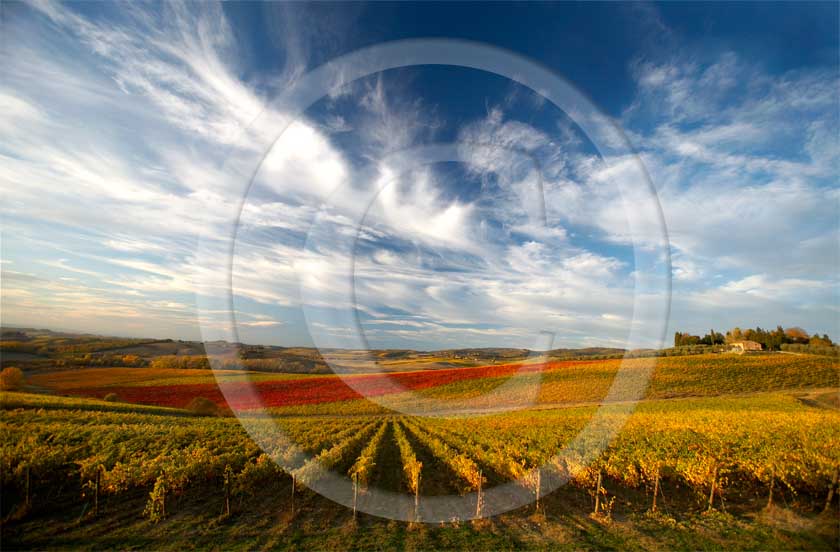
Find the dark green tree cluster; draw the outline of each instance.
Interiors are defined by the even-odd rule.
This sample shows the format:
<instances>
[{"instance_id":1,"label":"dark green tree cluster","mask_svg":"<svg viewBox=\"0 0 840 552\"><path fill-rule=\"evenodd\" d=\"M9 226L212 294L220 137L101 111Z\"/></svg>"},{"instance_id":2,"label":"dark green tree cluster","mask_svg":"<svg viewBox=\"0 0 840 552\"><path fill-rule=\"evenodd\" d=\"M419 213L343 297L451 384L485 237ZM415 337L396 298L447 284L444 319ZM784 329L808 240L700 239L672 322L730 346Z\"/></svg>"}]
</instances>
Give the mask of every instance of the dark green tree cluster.
<instances>
[{"instance_id":1,"label":"dark green tree cluster","mask_svg":"<svg viewBox=\"0 0 840 552\"><path fill-rule=\"evenodd\" d=\"M725 343L725 339L723 334L716 332L713 329L703 337L687 333L675 332L674 347L682 347L700 345L719 345Z\"/></svg>"}]
</instances>

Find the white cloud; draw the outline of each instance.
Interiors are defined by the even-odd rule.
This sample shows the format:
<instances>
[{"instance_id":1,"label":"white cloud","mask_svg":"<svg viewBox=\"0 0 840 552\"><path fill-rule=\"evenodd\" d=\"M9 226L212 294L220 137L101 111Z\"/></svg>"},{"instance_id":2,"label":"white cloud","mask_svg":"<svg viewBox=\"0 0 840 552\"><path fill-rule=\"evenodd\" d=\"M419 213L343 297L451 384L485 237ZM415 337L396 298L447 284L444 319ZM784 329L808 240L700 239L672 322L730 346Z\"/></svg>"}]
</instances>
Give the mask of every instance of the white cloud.
<instances>
[{"instance_id":1,"label":"white cloud","mask_svg":"<svg viewBox=\"0 0 840 552\"><path fill-rule=\"evenodd\" d=\"M260 320L258 321L240 321L238 324L242 326L251 327L272 327L284 324L280 321L270 320Z\"/></svg>"},{"instance_id":2,"label":"white cloud","mask_svg":"<svg viewBox=\"0 0 840 552\"><path fill-rule=\"evenodd\" d=\"M270 149L243 209L233 270L238 315L244 330L292 329L279 315L299 306L301 291L317 298L319 310L352 306L344 291L354 252L357 297L372 336L384 343L522 345L547 328L567 343L621 343L633 316L633 276L648 267L632 265L630 244L649 249L660 238L659 212L652 208L643 170L634 155L604 163L588 152L566 117L538 128L495 106L482 118L455 128L470 177L482 182L479 199L459 199L446 175L409 154L397 160L391 152L435 140L445 122L435 107L409 96L408 85L379 77L343 86L339 74L323 120L297 119ZM7 78L0 87L0 180L3 186L4 238L19 243L13 260L29 262L17 272L4 272L3 307L13 320L37 320L63 327L62 316L141 334L154 322L155 331L196 332L192 294L221 298L225 289L206 283L221 269L195 257L198 236L210 236L208 251L224 260L223 242L250 175L239 156L252 160L289 118L266 100L268 90L295 80L306 68L305 37L289 35L288 66L271 86L243 80L245 56L220 6L129 6L102 19L85 18L73 7L38 2L24 24L7 30ZM838 217L837 71L814 69L772 75L730 52L711 62L672 51L667 59L642 59L633 66L639 94L622 119L656 187L673 251L675 324L715 317L729 322L733 308L760 318L810 315L824 327L836 320ZM218 328L222 312L203 313L200 322ZM349 328L318 322L336 335L346 337ZM340 115L329 107L356 105Z\"/></svg>"}]
</instances>

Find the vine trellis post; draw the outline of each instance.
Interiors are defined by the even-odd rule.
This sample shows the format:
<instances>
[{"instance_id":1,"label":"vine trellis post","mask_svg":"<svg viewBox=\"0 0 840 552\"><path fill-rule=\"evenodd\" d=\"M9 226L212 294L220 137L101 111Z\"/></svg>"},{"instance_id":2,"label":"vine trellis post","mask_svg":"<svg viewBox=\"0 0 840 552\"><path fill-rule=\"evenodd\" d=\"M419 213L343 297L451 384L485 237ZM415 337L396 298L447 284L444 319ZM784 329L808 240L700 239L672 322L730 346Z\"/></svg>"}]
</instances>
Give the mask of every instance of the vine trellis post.
<instances>
[{"instance_id":1,"label":"vine trellis post","mask_svg":"<svg viewBox=\"0 0 840 552\"><path fill-rule=\"evenodd\" d=\"M414 522L420 522L419 507L419 492L421 476L418 472L417 479L415 488L414 507Z\"/></svg>"},{"instance_id":2,"label":"vine trellis post","mask_svg":"<svg viewBox=\"0 0 840 552\"><path fill-rule=\"evenodd\" d=\"M25 505L28 509L31 505L31 467L27 464L25 471Z\"/></svg>"},{"instance_id":3,"label":"vine trellis post","mask_svg":"<svg viewBox=\"0 0 840 552\"><path fill-rule=\"evenodd\" d=\"M718 471L718 466L719 465L715 464L712 474L710 495L709 493L708 507L707 510L713 510L713 503L716 490L717 477Z\"/></svg>"},{"instance_id":4,"label":"vine trellis post","mask_svg":"<svg viewBox=\"0 0 840 552\"><path fill-rule=\"evenodd\" d=\"M660 469L659 465L657 465L655 473L654 485L653 498L651 509L652 512L656 512L657 508L657 497L659 492L660 478Z\"/></svg>"},{"instance_id":5,"label":"vine trellis post","mask_svg":"<svg viewBox=\"0 0 840 552\"><path fill-rule=\"evenodd\" d=\"M476 518L481 517L482 495L482 484L483 474L480 469L479 472L476 501L476 512L475 514Z\"/></svg>"},{"instance_id":6,"label":"vine trellis post","mask_svg":"<svg viewBox=\"0 0 840 552\"><path fill-rule=\"evenodd\" d=\"M293 516L295 512L295 496L296 478L296 474L292 471L291 478L292 476L291 495L291 512Z\"/></svg>"},{"instance_id":7,"label":"vine trellis post","mask_svg":"<svg viewBox=\"0 0 840 552\"><path fill-rule=\"evenodd\" d=\"M167 487L166 483L165 472L162 472L161 476L162 478L162 482L161 499L160 497L161 505L161 517L164 518L166 517L166 503Z\"/></svg>"},{"instance_id":8,"label":"vine trellis post","mask_svg":"<svg viewBox=\"0 0 840 552\"><path fill-rule=\"evenodd\" d=\"M228 465L224 472L224 490L225 512L225 516L230 516L230 487L231 483L230 478L232 469Z\"/></svg>"},{"instance_id":9,"label":"vine trellis post","mask_svg":"<svg viewBox=\"0 0 840 552\"><path fill-rule=\"evenodd\" d=\"M775 470L771 470L768 499L766 507L768 510L772 507L774 487L775 481Z\"/></svg>"},{"instance_id":10,"label":"vine trellis post","mask_svg":"<svg viewBox=\"0 0 840 552\"><path fill-rule=\"evenodd\" d=\"M595 505L593 513L598 514L600 507L600 499L602 483L602 473L600 470L598 473L595 494Z\"/></svg>"},{"instance_id":11,"label":"vine trellis post","mask_svg":"<svg viewBox=\"0 0 840 552\"><path fill-rule=\"evenodd\" d=\"M829 489L823 511L825 512L829 511L835 493L835 489L838 484L838 479L840 479L840 467L835 468L834 475L831 483Z\"/></svg>"},{"instance_id":12,"label":"vine trellis post","mask_svg":"<svg viewBox=\"0 0 840 552\"><path fill-rule=\"evenodd\" d=\"M101 472L103 468L101 465L96 468L95 472L94 491L94 508L93 512L94 516L97 516L99 512L99 501L101 478Z\"/></svg>"},{"instance_id":13,"label":"vine trellis post","mask_svg":"<svg viewBox=\"0 0 840 552\"><path fill-rule=\"evenodd\" d=\"M358 473L354 473L353 478L353 520L355 521L357 518L357 508L358 486Z\"/></svg>"}]
</instances>

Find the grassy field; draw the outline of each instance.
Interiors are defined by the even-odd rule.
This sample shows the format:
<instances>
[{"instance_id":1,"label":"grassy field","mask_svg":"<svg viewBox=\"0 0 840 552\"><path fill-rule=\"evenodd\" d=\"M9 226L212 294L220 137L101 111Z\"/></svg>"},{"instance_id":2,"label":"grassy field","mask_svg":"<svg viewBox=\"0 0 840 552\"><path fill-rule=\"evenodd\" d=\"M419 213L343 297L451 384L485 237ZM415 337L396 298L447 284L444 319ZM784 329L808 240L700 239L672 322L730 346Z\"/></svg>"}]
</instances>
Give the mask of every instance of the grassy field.
<instances>
[{"instance_id":1,"label":"grassy field","mask_svg":"<svg viewBox=\"0 0 840 552\"><path fill-rule=\"evenodd\" d=\"M214 377L203 370L150 371L146 368L98 368L37 375L29 381L34 388L50 388L54 394L4 393L0 396L2 427L2 535L4 548L138 548L421 549L759 549L837 549L837 493L826 508L840 465L840 413L837 409L837 361L804 355L700 356L658 359L649 390L607 449L590 463L573 456L555 457L591 418L619 364L615 361L562 362L522 378L542 378L541 404L524 411L430 417L403 416L362 398L270 409L275 416L251 414L248 433L234 417L198 417L180 409L59 396L95 382L104 389L167 384L177 389ZM569 483L541 498L539 511L531 505L486 519L410 524L361 514L354 520L352 511L307 489L304 483L319 477L318 465L344 477L360 477L362 501L367 488L420 496L417 514L423 520L425 497L448 495L470 497L506 481L533 495L555 477L569 477ZM501 384L505 378L472 378L420 390L457 406L476 404L468 399ZM259 374L279 384L302 379L300 375ZM232 382L256 376L234 371L220 375ZM391 397L411 401L412 393ZM654 488L659 503L653 512ZM312 383L334 379L324 375Z\"/></svg>"}]
</instances>

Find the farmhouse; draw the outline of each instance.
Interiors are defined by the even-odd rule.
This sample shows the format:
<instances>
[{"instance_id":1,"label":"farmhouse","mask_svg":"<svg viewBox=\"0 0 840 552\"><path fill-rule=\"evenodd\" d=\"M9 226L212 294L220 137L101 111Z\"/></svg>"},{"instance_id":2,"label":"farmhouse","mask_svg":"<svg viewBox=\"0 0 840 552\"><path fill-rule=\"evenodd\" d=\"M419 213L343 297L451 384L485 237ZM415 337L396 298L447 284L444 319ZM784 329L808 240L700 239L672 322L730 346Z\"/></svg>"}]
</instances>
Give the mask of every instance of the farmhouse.
<instances>
[{"instance_id":1,"label":"farmhouse","mask_svg":"<svg viewBox=\"0 0 840 552\"><path fill-rule=\"evenodd\" d=\"M742 353L754 351L762 351L762 345L754 341L745 340L741 341L733 342L729 344L729 351L734 352Z\"/></svg>"}]
</instances>

